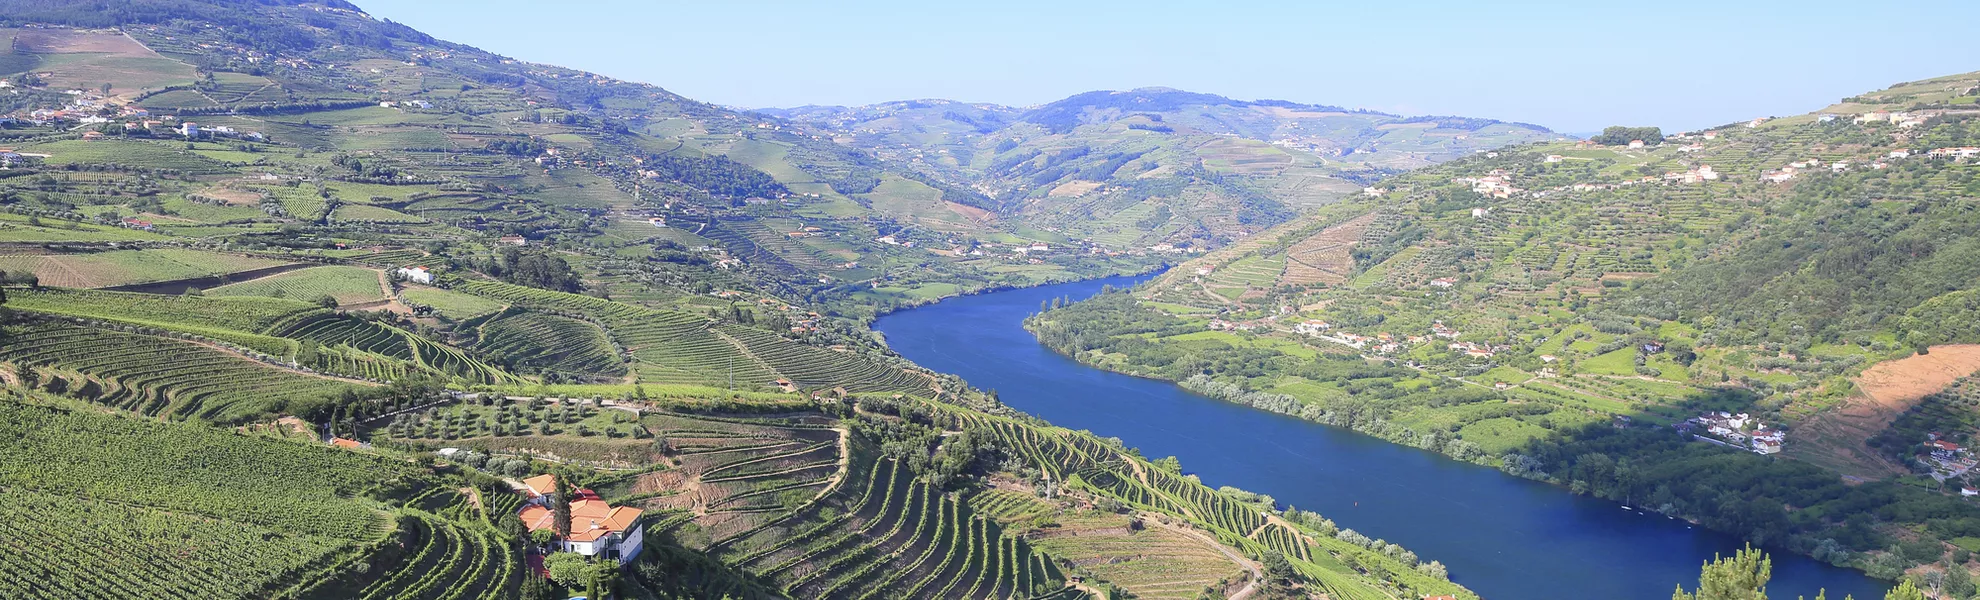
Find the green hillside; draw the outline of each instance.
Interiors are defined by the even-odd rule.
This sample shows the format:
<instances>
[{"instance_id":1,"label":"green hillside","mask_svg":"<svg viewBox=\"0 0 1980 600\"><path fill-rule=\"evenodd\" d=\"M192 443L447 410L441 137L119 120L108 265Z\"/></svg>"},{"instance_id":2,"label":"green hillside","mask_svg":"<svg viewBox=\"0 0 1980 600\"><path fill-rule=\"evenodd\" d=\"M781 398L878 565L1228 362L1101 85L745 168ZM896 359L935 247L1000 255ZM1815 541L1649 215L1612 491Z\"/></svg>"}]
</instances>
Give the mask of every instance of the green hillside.
<instances>
[{"instance_id":1,"label":"green hillside","mask_svg":"<svg viewBox=\"0 0 1980 600\"><path fill-rule=\"evenodd\" d=\"M340 0L300 3L122 0L89 5L33 0L0 4L0 149L0 419L4 544L29 550L0 558L0 594L31 598L529 599L552 598L983 598L1190 597L1202 593L1284 597L1316 587L1343 599L1472 594L1395 545L1349 543L1321 516L1267 506L1165 470L1127 447L1021 416L955 376L930 372L893 354L866 324L885 311L975 291L1149 271L1169 259L1123 228L1087 241L1036 210L1007 211L973 186L785 121L730 111L646 85L502 57L375 18ZM528 529L517 481L546 474L596 493L596 501L642 510L616 532L642 531L639 556L580 555L576 530ZM1246 183L1228 182L1218 193L1253 203L1268 222L1293 216ZM1236 174L1255 162L1227 148L1219 168ZM548 504L592 498L562 490Z\"/></svg>"},{"instance_id":2,"label":"green hillside","mask_svg":"<svg viewBox=\"0 0 1980 600\"><path fill-rule=\"evenodd\" d=\"M1141 287L1044 314L1029 324L1043 342L1093 365L1177 381L1213 397L1346 427L1711 526L1889 578L1931 553L1888 551L1894 540L1961 538L1980 512L1958 498L1967 481L1936 465L1914 442L1866 444L1921 397L1980 367L1970 356L1973 285L1974 162L1955 153L1980 138L1980 122L1966 106L1980 73L1903 84L1848 100L1817 114L1748 122L1670 135L1621 129L1592 141L1515 145L1382 181L1371 194L1335 205L1182 265ZM1729 449L1696 442L1673 428L1708 435L1710 411L1751 414ZM1907 413L1913 437L1937 417L1942 435L1965 441L1972 425L1939 412ZM1784 443L1762 449L1754 423L1785 433Z\"/></svg>"}]
</instances>

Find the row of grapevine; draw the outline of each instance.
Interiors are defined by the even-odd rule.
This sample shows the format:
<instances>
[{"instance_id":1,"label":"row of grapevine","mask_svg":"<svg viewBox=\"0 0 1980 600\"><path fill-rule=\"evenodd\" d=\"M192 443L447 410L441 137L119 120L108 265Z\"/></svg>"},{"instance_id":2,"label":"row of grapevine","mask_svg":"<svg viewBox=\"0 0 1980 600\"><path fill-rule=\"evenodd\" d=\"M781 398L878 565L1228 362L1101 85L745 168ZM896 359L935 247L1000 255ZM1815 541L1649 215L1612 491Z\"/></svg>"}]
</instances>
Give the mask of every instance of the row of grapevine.
<instances>
[{"instance_id":1,"label":"row of grapevine","mask_svg":"<svg viewBox=\"0 0 1980 600\"><path fill-rule=\"evenodd\" d=\"M773 371L712 332L707 319L691 313L651 309L589 296L551 291L486 280L472 280L459 283L456 289L541 313L591 322L603 327L615 342L629 352L635 361L634 369L643 382L699 384L734 382L749 385L762 385L776 378Z\"/></svg>"},{"instance_id":2,"label":"row of grapevine","mask_svg":"<svg viewBox=\"0 0 1980 600\"><path fill-rule=\"evenodd\" d=\"M275 324L269 334L311 342L338 350L347 349L409 362L436 372L461 378L471 383L501 383L517 381L515 377L470 356L460 350L395 327L325 310L293 316ZM338 364L327 359L316 361L330 367ZM341 358L349 362L354 358Z\"/></svg>"},{"instance_id":3,"label":"row of grapevine","mask_svg":"<svg viewBox=\"0 0 1980 600\"><path fill-rule=\"evenodd\" d=\"M723 334L741 343L750 353L801 387L821 387L842 386L853 392L906 392L921 395L933 395L927 379L897 366L887 365L861 355L834 351L790 341L768 331L736 325L726 325L720 328Z\"/></svg>"},{"instance_id":4,"label":"row of grapevine","mask_svg":"<svg viewBox=\"0 0 1980 600\"><path fill-rule=\"evenodd\" d=\"M929 394L929 381L913 372L857 354L832 351L789 340L769 331L732 324L715 326L699 315L677 311L658 310L582 295L543 290L492 281L475 280L458 283L456 289L546 314L591 322L603 327L613 340L632 355L634 372L644 381L667 383L734 383L758 387L782 376L803 387L841 387L860 392L901 392Z\"/></svg>"},{"instance_id":5,"label":"row of grapevine","mask_svg":"<svg viewBox=\"0 0 1980 600\"><path fill-rule=\"evenodd\" d=\"M364 587L356 596L365 600L432 600L503 599L512 597L522 572L522 556L512 542L497 532L490 514L468 503L466 497L451 490L430 491L428 495L409 501L403 512L415 531L416 544L407 557Z\"/></svg>"},{"instance_id":6,"label":"row of grapevine","mask_svg":"<svg viewBox=\"0 0 1980 600\"><path fill-rule=\"evenodd\" d=\"M360 539L374 536L387 525L381 514L350 498L383 482L408 477L416 471L412 465L375 456L276 439L241 435L224 428L0 402L0 438L11 442L0 446L0 489L31 490L207 516L300 534Z\"/></svg>"},{"instance_id":7,"label":"row of grapevine","mask_svg":"<svg viewBox=\"0 0 1980 600\"><path fill-rule=\"evenodd\" d=\"M914 479L899 462L882 458L863 468L859 482L843 487L826 504L832 510L803 517L811 526L789 524L755 532L724 545L718 554L727 562L780 585L792 597L819 598L963 597L999 598L1047 593L1063 585L1063 576L1023 540L1004 536L997 523L975 516L969 505Z\"/></svg>"},{"instance_id":8,"label":"row of grapevine","mask_svg":"<svg viewBox=\"0 0 1980 600\"><path fill-rule=\"evenodd\" d=\"M286 370L192 342L89 328L63 322L48 321L7 328L9 342L0 349L0 362L39 368L48 375L44 389L147 415L229 422L259 417L286 406L300 406L332 396L352 385Z\"/></svg>"},{"instance_id":9,"label":"row of grapevine","mask_svg":"<svg viewBox=\"0 0 1980 600\"><path fill-rule=\"evenodd\" d=\"M245 598L261 597L305 572L306 567L353 546L347 539L291 534L245 524L113 503L79 502L73 498L15 489L0 493L0 524L0 547L20 550L0 554L0 597L60 599Z\"/></svg>"},{"instance_id":10,"label":"row of grapevine","mask_svg":"<svg viewBox=\"0 0 1980 600\"><path fill-rule=\"evenodd\" d=\"M622 376L625 372L625 365L604 332L595 325L581 320L543 314L523 313L500 317L481 325L475 349L483 354L503 358L515 364L542 369L593 375Z\"/></svg>"},{"instance_id":11,"label":"row of grapevine","mask_svg":"<svg viewBox=\"0 0 1980 600\"><path fill-rule=\"evenodd\" d=\"M272 335L308 341L327 347L347 347L369 353L407 361L415 360L413 351L406 339L390 328L368 321L330 311L324 310L292 317L276 324L268 331Z\"/></svg>"}]
</instances>

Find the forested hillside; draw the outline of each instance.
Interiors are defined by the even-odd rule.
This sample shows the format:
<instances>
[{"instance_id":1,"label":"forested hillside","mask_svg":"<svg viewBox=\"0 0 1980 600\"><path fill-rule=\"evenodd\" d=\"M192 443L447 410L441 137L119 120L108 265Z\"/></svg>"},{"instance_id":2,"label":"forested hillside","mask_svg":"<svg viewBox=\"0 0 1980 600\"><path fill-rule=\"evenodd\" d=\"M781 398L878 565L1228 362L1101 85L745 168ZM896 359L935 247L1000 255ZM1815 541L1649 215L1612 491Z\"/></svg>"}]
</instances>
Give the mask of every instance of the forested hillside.
<instances>
[{"instance_id":1,"label":"forested hillside","mask_svg":"<svg viewBox=\"0 0 1980 600\"><path fill-rule=\"evenodd\" d=\"M1980 367L1973 357L1974 222L1978 74L1899 84L1807 115L1757 119L1691 133L1619 126L1589 141L1516 145L1385 180L1364 194L1181 265L1143 286L1046 312L1029 323L1040 340L1091 365L1174 380L1213 397L1346 427L1707 525L1889 578L1964 552L1954 545L1973 538L1980 513L1962 494L1971 419L1942 398L1905 412L1925 396ZM1903 412L1901 433L1880 434Z\"/></svg>"}]
</instances>

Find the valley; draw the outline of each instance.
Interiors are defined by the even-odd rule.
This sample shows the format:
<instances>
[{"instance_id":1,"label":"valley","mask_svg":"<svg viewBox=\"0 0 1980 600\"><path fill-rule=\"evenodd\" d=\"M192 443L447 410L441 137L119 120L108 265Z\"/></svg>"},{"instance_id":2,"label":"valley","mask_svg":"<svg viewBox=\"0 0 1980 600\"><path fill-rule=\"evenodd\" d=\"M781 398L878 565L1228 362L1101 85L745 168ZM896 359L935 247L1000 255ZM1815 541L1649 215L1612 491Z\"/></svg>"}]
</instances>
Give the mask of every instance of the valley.
<instances>
[{"instance_id":1,"label":"valley","mask_svg":"<svg viewBox=\"0 0 1980 600\"><path fill-rule=\"evenodd\" d=\"M345 1L121 0L98 3L0 2L0 439L1 594L21 598L515 599L596 598L1326 598L1332 600L1648 597L1690 580L1697 562L1751 542L1774 553L1778 592L1873 598L1900 579L1944 597L1967 596L1980 527L1967 445L1976 433L1973 214L1980 74L1905 82L1810 113L1682 132L1621 126L1584 140L1529 123L1210 94L1159 87L1090 91L1028 107L929 99L846 106L734 109L644 83L512 57L438 38Z\"/></svg>"}]
</instances>

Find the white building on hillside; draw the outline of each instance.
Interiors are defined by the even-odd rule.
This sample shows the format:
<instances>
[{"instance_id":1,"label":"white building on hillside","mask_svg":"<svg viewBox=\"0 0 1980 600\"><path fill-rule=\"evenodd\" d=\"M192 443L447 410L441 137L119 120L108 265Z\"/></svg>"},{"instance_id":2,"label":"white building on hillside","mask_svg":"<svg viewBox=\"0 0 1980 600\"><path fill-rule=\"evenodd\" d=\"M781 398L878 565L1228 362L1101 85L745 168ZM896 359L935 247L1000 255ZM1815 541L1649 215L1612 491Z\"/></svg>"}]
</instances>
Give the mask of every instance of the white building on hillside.
<instances>
[{"instance_id":1,"label":"white building on hillside","mask_svg":"<svg viewBox=\"0 0 1980 600\"><path fill-rule=\"evenodd\" d=\"M594 492L587 489L574 490L570 505L571 526L570 535L556 538L551 544L555 550L572 552L585 556L614 560L623 565L634 561L643 549L643 526L638 522L643 513L641 509L626 506L612 507ZM523 480L524 492L531 497L517 515L530 531L554 529L555 523L551 500L556 488L555 475L545 474Z\"/></svg>"},{"instance_id":2,"label":"white building on hillside","mask_svg":"<svg viewBox=\"0 0 1980 600\"><path fill-rule=\"evenodd\" d=\"M429 285L433 283L433 275L425 266L418 267L408 267L396 269L395 273L408 281Z\"/></svg>"}]
</instances>

